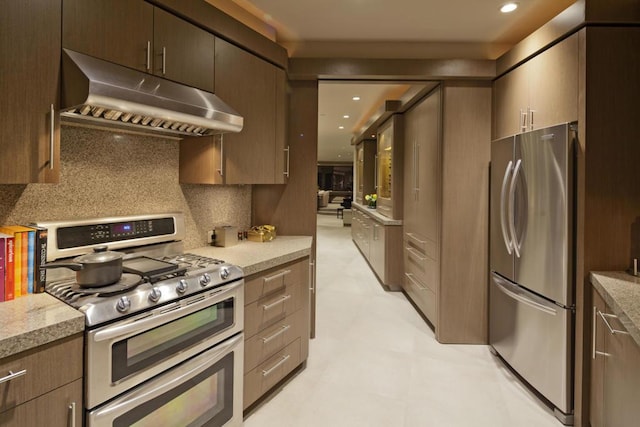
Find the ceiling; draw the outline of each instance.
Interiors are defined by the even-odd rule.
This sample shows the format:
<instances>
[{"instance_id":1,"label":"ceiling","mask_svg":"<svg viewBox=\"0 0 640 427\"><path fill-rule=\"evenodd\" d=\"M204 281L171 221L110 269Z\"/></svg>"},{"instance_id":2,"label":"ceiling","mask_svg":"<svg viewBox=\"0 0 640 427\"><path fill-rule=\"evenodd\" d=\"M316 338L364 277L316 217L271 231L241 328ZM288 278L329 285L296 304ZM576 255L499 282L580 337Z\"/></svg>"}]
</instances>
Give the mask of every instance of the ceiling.
<instances>
[{"instance_id":1,"label":"ceiling","mask_svg":"<svg viewBox=\"0 0 640 427\"><path fill-rule=\"evenodd\" d=\"M576 0L515 0L519 5L517 10L509 14L500 13L499 9L507 0L327 0L320 1L283 0L207 0L208 2L285 47L290 57L415 58L446 58L495 59L571 4ZM398 90L401 85L374 83L326 81L319 84L319 161L328 162L351 161L353 149L350 145L351 137L359 133L366 115L377 109L386 95ZM355 102L350 99L355 95L361 96L361 101Z\"/></svg>"}]
</instances>

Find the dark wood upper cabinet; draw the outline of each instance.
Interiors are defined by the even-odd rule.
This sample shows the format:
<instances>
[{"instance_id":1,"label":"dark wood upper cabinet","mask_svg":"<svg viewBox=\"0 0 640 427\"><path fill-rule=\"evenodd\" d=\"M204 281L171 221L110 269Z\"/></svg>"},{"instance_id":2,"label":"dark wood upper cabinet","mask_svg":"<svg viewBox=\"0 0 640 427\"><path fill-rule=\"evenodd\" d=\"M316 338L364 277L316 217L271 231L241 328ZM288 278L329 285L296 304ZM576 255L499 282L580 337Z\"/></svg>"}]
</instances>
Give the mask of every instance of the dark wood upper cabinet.
<instances>
[{"instance_id":1,"label":"dark wood upper cabinet","mask_svg":"<svg viewBox=\"0 0 640 427\"><path fill-rule=\"evenodd\" d=\"M153 74L160 76L214 93L214 60L215 38L212 34L193 25L159 8L154 8L154 41L153 45L154 57L153 61L154 65Z\"/></svg>"},{"instance_id":2,"label":"dark wood upper cabinet","mask_svg":"<svg viewBox=\"0 0 640 427\"><path fill-rule=\"evenodd\" d=\"M214 57L215 37L210 33L163 10L141 0L64 0L63 9L63 47L80 52L128 67L153 74L211 92L214 92Z\"/></svg>"},{"instance_id":3,"label":"dark wood upper cabinet","mask_svg":"<svg viewBox=\"0 0 640 427\"><path fill-rule=\"evenodd\" d=\"M63 35L62 39L63 47L142 71L151 71L153 57L147 51L153 41L153 30L154 6L140 0L64 0L63 7Z\"/></svg>"},{"instance_id":4,"label":"dark wood upper cabinet","mask_svg":"<svg viewBox=\"0 0 640 427\"><path fill-rule=\"evenodd\" d=\"M13 184L42 183L54 183L59 181L59 122L57 112L59 104L59 77L61 42L61 1L24 0L3 2L3 9L0 15L0 88L0 149L0 183Z\"/></svg>"}]
</instances>

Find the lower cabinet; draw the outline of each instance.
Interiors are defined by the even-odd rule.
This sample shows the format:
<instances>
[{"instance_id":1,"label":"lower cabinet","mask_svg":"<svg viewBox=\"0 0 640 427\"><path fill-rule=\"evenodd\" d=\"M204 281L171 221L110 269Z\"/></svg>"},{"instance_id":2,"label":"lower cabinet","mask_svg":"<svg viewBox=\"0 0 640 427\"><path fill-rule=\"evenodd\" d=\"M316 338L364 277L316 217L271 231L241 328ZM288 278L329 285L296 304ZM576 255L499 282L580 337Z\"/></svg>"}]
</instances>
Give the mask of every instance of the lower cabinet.
<instances>
[{"instance_id":1,"label":"lower cabinet","mask_svg":"<svg viewBox=\"0 0 640 427\"><path fill-rule=\"evenodd\" d=\"M624 327L618 318L596 290L592 289L593 302L592 313L592 341L590 419L592 427L612 427L637 425L640 415L640 407L638 403L640 399L640 348Z\"/></svg>"},{"instance_id":2,"label":"lower cabinet","mask_svg":"<svg viewBox=\"0 0 640 427\"><path fill-rule=\"evenodd\" d=\"M245 279L245 332L244 391L243 407L245 410L308 358L309 348L309 257L300 260L282 265L249 277Z\"/></svg>"},{"instance_id":3,"label":"lower cabinet","mask_svg":"<svg viewBox=\"0 0 640 427\"><path fill-rule=\"evenodd\" d=\"M401 259L402 249L402 225L387 225L355 207L352 211L352 238L371 267L383 285L394 291L400 290L402 283L402 263Z\"/></svg>"},{"instance_id":4,"label":"lower cabinet","mask_svg":"<svg viewBox=\"0 0 640 427\"><path fill-rule=\"evenodd\" d=\"M82 425L83 406L82 391L83 359L83 337L79 335L74 337L61 340L0 360L0 425L21 427L26 426L40 426L57 427ZM22 375L3 381L10 373Z\"/></svg>"}]
</instances>

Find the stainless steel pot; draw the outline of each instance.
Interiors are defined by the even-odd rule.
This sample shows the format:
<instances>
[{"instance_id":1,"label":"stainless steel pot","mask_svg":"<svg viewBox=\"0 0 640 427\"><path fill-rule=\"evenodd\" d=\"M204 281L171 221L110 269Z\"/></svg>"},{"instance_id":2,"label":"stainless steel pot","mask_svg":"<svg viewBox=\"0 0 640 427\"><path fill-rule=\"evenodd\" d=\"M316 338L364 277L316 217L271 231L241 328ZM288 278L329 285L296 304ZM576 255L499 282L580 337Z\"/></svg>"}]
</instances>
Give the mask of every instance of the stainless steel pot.
<instances>
[{"instance_id":1,"label":"stainless steel pot","mask_svg":"<svg viewBox=\"0 0 640 427\"><path fill-rule=\"evenodd\" d=\"M79 286L84 287L98 287L110 285L119 281L123 272L122 267L124 254L113 251L108 251L106 246L99 246L94 248L94 253L87 254L76 257L69 263L53 263L41 265L41 268L59 268L63 267L71 269L76 272L76 281Z\"/></svg>"}]
</instances>

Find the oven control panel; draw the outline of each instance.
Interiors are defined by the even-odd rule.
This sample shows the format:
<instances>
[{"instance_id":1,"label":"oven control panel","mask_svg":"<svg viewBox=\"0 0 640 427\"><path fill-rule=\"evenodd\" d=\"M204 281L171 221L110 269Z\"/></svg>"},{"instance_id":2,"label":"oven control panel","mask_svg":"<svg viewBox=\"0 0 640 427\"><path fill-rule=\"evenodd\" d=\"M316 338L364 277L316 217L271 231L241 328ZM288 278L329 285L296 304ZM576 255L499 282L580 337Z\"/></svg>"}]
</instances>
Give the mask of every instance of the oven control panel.
<instances>
[{"instance_id":1,"label":"oven control panel","mask_svg":"<svg viewBox=\"0 0 640 427\"><path fill-rule=\"evenodd\" d=\"M56 234L59 249L63 249L76 247L130 240L148 237L175 234L175 227L173 218L160 218L155 219L82 225L58 228Z\"/></svg>"}]
</instances>

